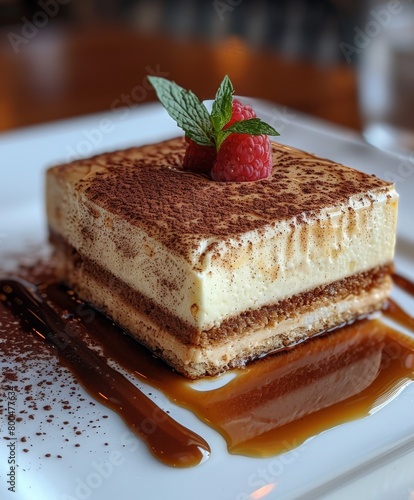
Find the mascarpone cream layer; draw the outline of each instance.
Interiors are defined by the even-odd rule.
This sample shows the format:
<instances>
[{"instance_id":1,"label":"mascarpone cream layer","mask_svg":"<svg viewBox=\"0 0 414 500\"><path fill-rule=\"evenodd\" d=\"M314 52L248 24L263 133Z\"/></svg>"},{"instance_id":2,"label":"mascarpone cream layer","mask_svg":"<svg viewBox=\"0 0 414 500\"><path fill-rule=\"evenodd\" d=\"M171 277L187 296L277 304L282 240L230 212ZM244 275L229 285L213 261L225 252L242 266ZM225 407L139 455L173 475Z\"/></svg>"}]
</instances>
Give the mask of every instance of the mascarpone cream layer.
<instances>
[{"instance_id":1,"label":"mascarpone cream layer","mask_svg":"<svg viewBox=\"0 0 414 500\"><path fill-rule=\"evenodd\" d=\"M134 289L145 295L160 307L200 330L207 330L246 310L272 304L286 298L392 261L394 252L398 196L392 186L386 189L382 187L350 198L348 203L324 208L316 213L276 221L258 229L230 238L200 238L188 258L175 253L136 225L96 204L73 184L65 183L50 175L48 179L48 218L51 228L63 237L83 255L96 262Z\"/></svg>"}]
</instances>

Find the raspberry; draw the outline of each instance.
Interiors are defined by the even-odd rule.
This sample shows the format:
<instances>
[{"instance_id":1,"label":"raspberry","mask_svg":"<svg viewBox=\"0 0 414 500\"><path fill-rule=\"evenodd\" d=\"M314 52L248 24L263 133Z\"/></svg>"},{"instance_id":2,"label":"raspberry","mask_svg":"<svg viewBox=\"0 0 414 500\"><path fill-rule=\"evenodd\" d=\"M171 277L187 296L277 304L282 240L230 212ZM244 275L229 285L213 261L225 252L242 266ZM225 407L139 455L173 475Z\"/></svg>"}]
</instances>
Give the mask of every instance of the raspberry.
<instances>
[{"instance_id":1,"label":"raspberry","mask_svg":"<svg viewBox=\"0 0 414 500\"><path fill-rule=\"evenodd\" d=\"M191 140L190 138L186 137L185 139L188 144L185 154L183 162L183 166L184 170L193 172L197 173L201 173L210 174L211 168L213 167L216 157L216 151L214 147L204 146L198 144Z\"/></svg>"},{"instance_id":2,"label":"raspberry","mask_svg":"<svg viewBox=\"0 0 414 500\"><path fill-rule=\"evenodd\" d=\"M256 118L256 114L252 107L248 105L244 105L242 102L237 99L233 99L232 104L232 115L230 121L224 126L224 130L230 126L234 123L238 121L245 120L253 118Z\"/></svg>"},{"instance_id":3,"label":"raspberry","mask_svg":"<svg viewBox=\"0 0 414 500\"><path fill-rule=\"evenodd\" d=\"M218 153L216 161L212 169L211 174L212 179L216 181L234 181L238 182L259 180L269 176L272 169L272 163L270 139L267 135L231 134L222 144Z\"/></svg>"},{"instance_id":4,"label":"raspberry","mask_svg":"<svg viewBox=\"0 0 414 500\"><path fill-rule=\"evenodd\" d=\"M183 163L184 170L200 173L210 174L212 168L216 159L216 152L214 147L202 146L196 143L186 136L185 139L188 144ZM242 104L239 100L235 99L232 102L232 115L230 121L223 128L227 128L235 122L257 117L254 111L250 106Z\"/></svg>"}]
</instances>

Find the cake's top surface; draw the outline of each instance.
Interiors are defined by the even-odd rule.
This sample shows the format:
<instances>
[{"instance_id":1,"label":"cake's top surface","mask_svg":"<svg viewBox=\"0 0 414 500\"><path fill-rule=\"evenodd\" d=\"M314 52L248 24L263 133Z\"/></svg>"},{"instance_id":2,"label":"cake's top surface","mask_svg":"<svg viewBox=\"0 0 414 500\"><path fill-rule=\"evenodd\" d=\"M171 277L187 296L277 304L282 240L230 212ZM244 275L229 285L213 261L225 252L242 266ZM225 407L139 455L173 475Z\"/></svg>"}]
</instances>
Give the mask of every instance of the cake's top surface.
<instances>
[{"instance_id":1,"label":"cake's top surface","mask_svg":"<svg viewBox=\"0 0 414 500\"><path fill-rule=\"evenodd\" d=\"M351 196L366 193L373 190L386 191L392 187L390 183L334 162L276 143L272 144L274 165L271 177L259 181L235 183L215 182L203 176L183 171L181 166L185 150L185 143L182 137L156 144L100 155L91 159L78 161L52 168L49 174L56 175L63 181L75 184L77 190L84 192L93 203L141 228L147 233L176 251L193 248L205 239L226 238L262 228L270 223L295 217L300 224L305 214L309 218L325 207L332 207L347 203Z\"/></svg>"}]
</instances>

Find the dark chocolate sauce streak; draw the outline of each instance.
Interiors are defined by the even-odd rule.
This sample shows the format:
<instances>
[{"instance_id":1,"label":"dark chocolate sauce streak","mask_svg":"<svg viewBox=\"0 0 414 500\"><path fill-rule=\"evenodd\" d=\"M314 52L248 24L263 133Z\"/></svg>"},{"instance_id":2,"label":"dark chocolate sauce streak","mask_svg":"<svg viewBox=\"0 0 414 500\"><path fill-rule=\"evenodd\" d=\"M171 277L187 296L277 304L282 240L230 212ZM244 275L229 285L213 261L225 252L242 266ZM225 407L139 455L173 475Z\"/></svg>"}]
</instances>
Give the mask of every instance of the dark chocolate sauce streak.
<instances>
[{"instance_id":1,"label":"dark chocolate sauce streak","mask_svg":"<svg viewBox=\"0 0 414 500\"><path fill-rule=\"evenodd\" d=\"M400 288L404 290L408 293L414 296L414 283L408 279L401 275L397 273L394 273L392 277L395 284Z\"/></svg>"},{"instance_id":2,"label":"dark chocolate sauce streak","mask_svg":"<svg viewBox=\"0 0 414 500\"><path fill-rule=\"evenodd\" d=\"M414 331L414 317L409 314L400 306L392 299L388 299L387 307L384 311L386 315L390 317L398 323L403 326ZM408 279L399 274L394 273L392 277L395 285L409 294L414 296L414 283Z\"/></svg>"},{"instance_id":3,"label":"dark chocolate sauce streak","mask_svg":"<svg viewBox=\"0 0 414 500\"><path fill-rule=\"evenodd\" d=\"M104 357L92 350L76 337L76 330L70 327L70 322L65 321L44 301L37 288L29 282L19 279L0 280L0 300L11 308L13 312L27 329L56 348L61 362L70 369L88 392L96 399L119 414L134 433L144 441L154 456L167 465L178 467L187 467L199 464L209 456L210 450L208 443L201 437L174 420L156 405L120 373L109 366Z\"/></svg>"}]
</instances>

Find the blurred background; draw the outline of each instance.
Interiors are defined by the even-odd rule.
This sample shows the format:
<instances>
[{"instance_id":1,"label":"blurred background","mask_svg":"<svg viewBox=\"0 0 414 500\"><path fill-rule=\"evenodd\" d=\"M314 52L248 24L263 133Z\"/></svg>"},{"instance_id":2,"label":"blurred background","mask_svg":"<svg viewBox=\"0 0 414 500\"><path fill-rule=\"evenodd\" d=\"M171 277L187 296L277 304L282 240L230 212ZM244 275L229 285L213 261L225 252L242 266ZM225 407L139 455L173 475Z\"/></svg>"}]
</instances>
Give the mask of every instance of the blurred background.
<instances>
[{"instance_id":1,"label":"blurred background","mask_svg":"<svg viewBox=\"0 0 414 500\"><path fill-rule=\"evenodd\" d=\"M0 131L42 122L126 106L131 107L155 99L155 95L146 82L146 75L153 74L170 78L186 88L191 88L201 99L212 98L224 74L230 74L237 94L258 97L358 130L362 127L357 85L357 61L367 37L370 43L377 34L366 32L368 14L372 16L373 3L350 0L46 0L0 0ZM381 28L381 18L370 19Z\"/></svg>"}]
</instances>

